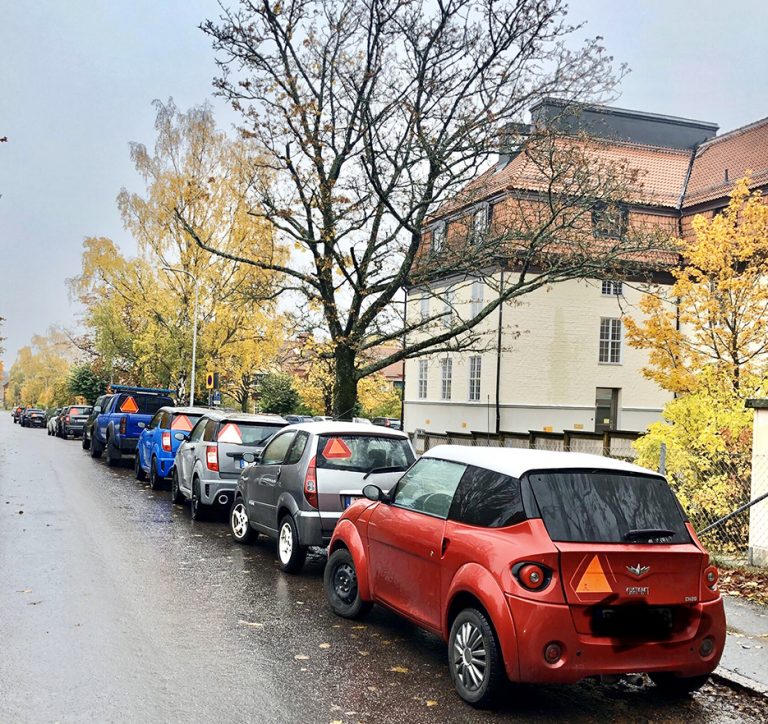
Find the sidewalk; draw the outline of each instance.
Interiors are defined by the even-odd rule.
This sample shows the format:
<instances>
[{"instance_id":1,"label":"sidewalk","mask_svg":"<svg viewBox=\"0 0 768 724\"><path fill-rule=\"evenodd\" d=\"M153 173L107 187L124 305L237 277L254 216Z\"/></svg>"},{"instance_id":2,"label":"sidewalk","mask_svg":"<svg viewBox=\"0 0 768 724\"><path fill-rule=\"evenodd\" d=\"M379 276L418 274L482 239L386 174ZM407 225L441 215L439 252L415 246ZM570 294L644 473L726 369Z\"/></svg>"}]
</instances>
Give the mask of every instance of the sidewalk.
<instances>
[{"instance_id":1,"label":"sidewalk","mask_svg":"<svg viewBox=\"0 0 768 724\"><path fill-rule=\"evenodd\" d=\"M728 680L768 696L768 609L733 596L727 596L722 597L725 605L727 625L727 637L725 649L719 666L714 673Z\"/></svg>"}]
</instances>

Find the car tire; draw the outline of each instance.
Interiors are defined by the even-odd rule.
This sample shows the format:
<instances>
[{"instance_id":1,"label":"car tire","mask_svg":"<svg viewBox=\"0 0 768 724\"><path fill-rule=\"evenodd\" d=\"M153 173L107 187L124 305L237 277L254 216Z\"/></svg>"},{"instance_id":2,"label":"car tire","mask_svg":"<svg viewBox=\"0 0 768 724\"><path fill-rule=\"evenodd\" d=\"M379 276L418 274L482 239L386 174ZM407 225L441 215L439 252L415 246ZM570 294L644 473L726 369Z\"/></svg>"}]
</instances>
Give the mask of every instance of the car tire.
<instances>
[{"instance_id":1,"label":"car tire","mask_svg":"<svg viewBox=\"0 0 768 724\"><path fill-rule=\"evenodd\" d=\"M372 602L362 600L359 593L356 568L351 553L345 548L341 548L332 553L326 565L324 573L324 586L332 611L338 616L350 619L358 618L367 613L372 607Z\"/></svg>"},{"instance_id":2,"label":"car tire","mask_svg":"<svg viewBox=\"0 0 768 724\"><path fill-rule=\"evenodd\" d=\"M671 697L684 697L698 690L706 684L710 678L709 674L691 677L678 677L668 672L650 673L649 676L657 688L663 695Z\"/></svg>"},{"instance_id":3,"label":"car tire","mask_svg":"<svg viewBox=\"0 0 768 724\"><path fill-rule=\"evenodd\" d=\"M134 472L136 480L141 481L146 481L146 474L141 465L138 449L135 457Z\"/></svg>"},{"instance_id":4,"label":"car tire","mask_svg":"<svg viewBox=\"0 0 768 724\"><path fill-rule=\"evenodd\" d=\"M237 497L232 504L229 517L231 534L235 542L242 544L249 544L255 541L258 535L250 525L245 504L241 497Z\"/></svg>"},{"instance_id":5,"label":"car tire","mask_svg":"<svg viewBox=\"0 0 768 724\"><path fill-rule=\"evenodd\" d=\"M106 450L106 462L108 467L117 467L121 461L121 454L114 444L113 438L111 437L107 439Z\"/></svg>"},{"instance_id":6,"label":"car tire","mask_svg":"<svg viewBox=\"0 0 768 724\"><path fill-rule=\"evenodd\" d=\"M278 541L277 552L281 570L288 573L295 573L301 570L304 564L307 553L307 547L301 545L299 541L298 532L294 519L289 513L281 519L278 531Z\"/></svg>"},{"instance_id":7,"label":"car tire","mask_svg":"<svg viewBox=\"0 0 768 724\"><path fill-rule=\"evenodd\" d=\"M192 496L190 502L190 507L192 520L197 521L203 521L207 519L208 511L208 507L201 502L199 491L199 482L193 479Z\"/></svg>"},{"instance_id":8,"label":"car tire","mask_svg":"<svg viewBox=\"0 0 768 724\"><path fill-rule=\"evenodd\" d=\"M178 475L176 468L174 467L172 474L171 491L171 498L173 503L179 505L183 503L185 499L183 494L180 490L179 486Z\"/></svg>"},{"instance_id":9,"label":"car tire","mask_svg":"<svg viewBox=\"0 0 768 724\"><path fill-rule=\"evenodd\" d=\"M91 457L96 459L101 458L103 452L103 448L101 444L95 438L91 442L90 451Z\"/></svg>"},{"instance_id":10,"label":"car tire","mask_svg":"<svg viewBox=\"0 0 768 724\"><path fill-rule=\"evenodd\" d=\"M88 438L86 433L84 432L83 434L82 441L81 445L83 450L89 450L91 446L91 444L89 438Z\"/></svg>"},{"instance_id":11,"label":"car tire","mask_svg":"<svg viewBox=\"0 0 768 724\"><path fill-rule=\"evenodd\" d=\"M481 708L492 704L504 677L503 661L496 635L485 614L475 608L465 608L457 615L452 625L448 642L448 654L450 673L457 692L462 699L473 706Z\"/></svg>"},{"instance_id":12,"label":"car tire","mask_svg":"<svg viewBox=\"0 0 768 724\"><path fill-rule=\"evenodd\" d=\"M157 474L157 461L156 456L152 456L150 465L149 478L149 486L151 490L155 491L160 489L164 480L165 479Z\"/></svg>"}]
</instances>

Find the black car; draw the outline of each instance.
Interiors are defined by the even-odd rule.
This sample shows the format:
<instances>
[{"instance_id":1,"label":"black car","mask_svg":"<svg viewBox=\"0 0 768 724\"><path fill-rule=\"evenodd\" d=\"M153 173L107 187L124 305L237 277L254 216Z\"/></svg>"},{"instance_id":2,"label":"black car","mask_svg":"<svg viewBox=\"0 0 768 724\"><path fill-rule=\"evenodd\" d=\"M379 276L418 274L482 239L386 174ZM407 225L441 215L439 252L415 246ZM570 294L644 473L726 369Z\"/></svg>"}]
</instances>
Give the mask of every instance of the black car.
<instances>
[{"instance_id":1,"label":"black car","mask_svg":"<svg viewBox=\"0 0 768 724\"><path fill-rule=\"evenodd\" d=\"M46 427L46 416L44 410L36 408L28 407L23 411L20 420L21 427Z\"/></svg>"},{"instance_id":2,"label":"black car","mask_svg":"<svg viewBox=\"0 0 768 724\"><path fill-rule=\"evenodd\" d=\"M56 435L62 438L77 437L83 435L84 429L92 409L89 405L74 405L63 408L57 418L56 425Z\"/></svg>"},{"instance_id":3,"label":"black car","mask_svg":"<svg viewBox=\"0 0 768 724\"><path fill-rule=\"evenodd\" d=\"M96 422L99 415L106 407L113 396L112 394L106 394L97 398L84 423L82 433L82 448L89 451L93 438L93 433Z\"/></svg>"}]
</instances>

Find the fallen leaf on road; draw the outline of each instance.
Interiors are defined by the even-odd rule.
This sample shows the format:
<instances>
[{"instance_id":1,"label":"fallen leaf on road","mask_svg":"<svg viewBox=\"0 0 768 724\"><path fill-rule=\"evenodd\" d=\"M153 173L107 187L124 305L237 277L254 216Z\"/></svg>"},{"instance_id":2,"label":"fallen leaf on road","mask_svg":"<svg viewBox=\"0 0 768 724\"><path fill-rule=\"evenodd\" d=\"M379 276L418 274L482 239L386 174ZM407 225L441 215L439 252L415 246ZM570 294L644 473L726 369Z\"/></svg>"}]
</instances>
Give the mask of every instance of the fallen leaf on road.
<instances>
[{"instance_id":1,"label":"fallen leaf on road","mask_svg":"<svg viewBox=\"0 0 768 724\"><path fill-rule=\"evenodd\" d=\"M401 673L409 673L409 669L405 667L399 666L394 666L389 669L390 672Z\"/></svg>"},{"instance_id":2,"label":"fallen leaf on road","mask_svg":"<svg viewBox=\"0 0 768 724\"><path fill-rule=\"evenodd\" d=\"M358 652L357 653L362 656L368 656L369 654L369 652L364 650L358 650Z\"/></svg>"},{"instance_id":3,"label":"fallen leaf on road","mask_svg":"<svg viewBox=\"0 0 768 724\"><path fill-rule=\"evenodd\" d=\"M329 644L331 643L320 643L319 646L320 649L329 649L331 645Z\"/></svg>"},{"instance_id":4,"label":"fallen leaf on road","mask_svg":"<svg viewBox=\"0 0 768 724\"><path fill-rule=\"evenodd\" d=\"M26 588L28 589L24 589L17 591L20 593L28 593L32 592L32 589Z\"/></svg>"},{"instance_id":5,"label":"fallen leaf on road","mask_svg":"<svg viewBox=\"0 0 768 724\"><path fill-rule=\"evenodd\" d=\"M295 660L306 661L304 660L309 660L310 656L302 654L298 654L294 656Z\"/></svg>"},{"instance_id":6,"label":"fallen leaf on road","mask_svg":"<svg viewBox=\"0 0 768 724\"><path fill-rule=\"evenodd\" d=\"M243 620L239 620L238 623L248 626L258 628L262 628L264 624L259 622L251 622Z\"/></svg>"},{"instance_id":7,"label":"fallen leaf on road","mask_svg":"<svg viewBox=\"0 0 768 724\"><path fill-rule=\"evenodd\" d=\"M429 707L433 707L438 705L438 702L433 700L427 700L426 702L426 706Z\"/></svg>"},{"instance_id":8,"label":"fallen leaf on road","mask_svg":"<svg viewBox=\"0 0 768 724\"><path fill-rule=\"evenodd\" d=\"M356 625L351 628L355 630L360 630L365 629L368 627L364 625Z\"/></svg>"}]
</instances>

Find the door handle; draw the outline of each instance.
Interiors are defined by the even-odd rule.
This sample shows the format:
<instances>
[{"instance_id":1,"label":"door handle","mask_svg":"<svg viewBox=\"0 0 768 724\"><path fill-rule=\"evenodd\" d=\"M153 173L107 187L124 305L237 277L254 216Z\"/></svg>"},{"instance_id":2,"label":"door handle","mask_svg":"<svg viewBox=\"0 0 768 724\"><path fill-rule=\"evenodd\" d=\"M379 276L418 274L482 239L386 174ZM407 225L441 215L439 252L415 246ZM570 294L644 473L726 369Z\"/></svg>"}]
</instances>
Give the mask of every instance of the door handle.
<instances>
[{"instance_id":1,"label":"door handle","mask_svg":"<svg viewBox=\"0 0 768 724\"><path fill-rule=\"evenodd\" d=\"M450 539L444 537L442 541L441 548L441 558L445 556L448 546L450 543Z\"/></svg>"}]
</instances>

